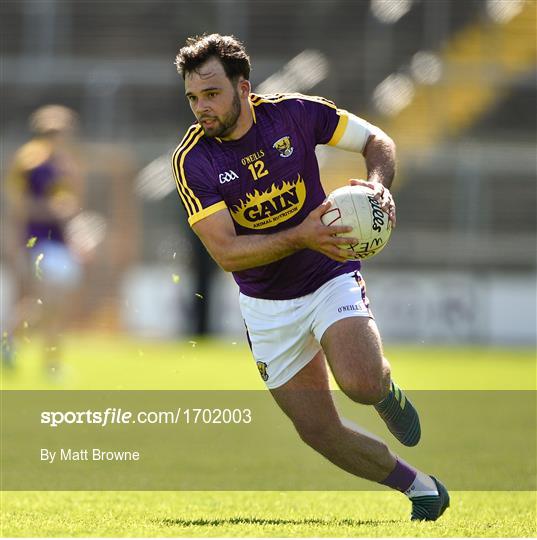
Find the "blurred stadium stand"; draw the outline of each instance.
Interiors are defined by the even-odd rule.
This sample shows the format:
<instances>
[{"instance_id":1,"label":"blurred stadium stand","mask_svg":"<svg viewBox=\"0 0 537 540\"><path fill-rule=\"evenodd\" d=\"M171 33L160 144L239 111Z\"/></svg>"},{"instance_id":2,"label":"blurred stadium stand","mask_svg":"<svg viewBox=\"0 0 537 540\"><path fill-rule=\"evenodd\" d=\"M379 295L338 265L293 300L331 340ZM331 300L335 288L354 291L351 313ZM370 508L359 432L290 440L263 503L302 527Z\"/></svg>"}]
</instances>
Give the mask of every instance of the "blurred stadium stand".
<instances>
[{"instance_id":1,"label":"blurred stadium stand","mask_svg":"<svg viewBox=\"0 0 537 540\"><path fill-rule=\"evenodd\" d=\"M312 50L320 61L309 69L329 68L311 88L296 72L297 90L332 98L337 104L379 125L396 140L399 148L399 176L394 188L398 205L398 227L389 249L366 265L369 270L390 271L396 269L463 270L470 274L493 269L533 274L535 268L536 188L535 178L536 90L536 3L532 0L438 0L216 1L125 0L114 2L76 0L5 0L0 3L2 90L2 141L4 163L26 136L25 121L30 112L43 103L60 102L80 112L87 145L109 145L112 157L116 146L130 149L143 186L143 221L139 228L139 264L181 265L186 273L192 263L195 240L186 227L183 212L172 186L171 172L164 167L149 175L147 166L173 149L192 120L173 62L178 49L188 35L205 32L234 33L246 43L253 62L252 81L255 89L303 52ZM328 189L365 173L359 157L323 147L318 153ZM90 181L102 184L91 208L111 217L106 207L107 175L94 175Z\"/></svg>"}]
</instances>

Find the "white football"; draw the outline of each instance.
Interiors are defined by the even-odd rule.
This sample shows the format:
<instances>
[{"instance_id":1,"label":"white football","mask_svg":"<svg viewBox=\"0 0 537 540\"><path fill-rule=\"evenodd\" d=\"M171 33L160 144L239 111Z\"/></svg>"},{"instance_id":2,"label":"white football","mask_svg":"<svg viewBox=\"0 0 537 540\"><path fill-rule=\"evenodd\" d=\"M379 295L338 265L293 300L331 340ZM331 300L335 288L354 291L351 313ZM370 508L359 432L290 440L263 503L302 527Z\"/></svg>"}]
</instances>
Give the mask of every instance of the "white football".
<instances>
[{"instance_id":1,"label":"white football","mask_svg":"<svg viewBox=\"0 0 537 540\"><path fill-rule=\"evenodd\" d=\"M331 207L322 217L322 222L326 225L349 226L353 228L352 232L343 234L340 236L351 236L358 239L359 243L352 245L343 245L339 247L349 250L349 259L355 259L364 260L372 257L380 252L387 245L392 229L387 214L381 208L379 203L374 199L372 190L368 187L355 185L357 186L346 186L336 189L328 195L327 200L331 202Z\"/></svg>"}]
</instances>

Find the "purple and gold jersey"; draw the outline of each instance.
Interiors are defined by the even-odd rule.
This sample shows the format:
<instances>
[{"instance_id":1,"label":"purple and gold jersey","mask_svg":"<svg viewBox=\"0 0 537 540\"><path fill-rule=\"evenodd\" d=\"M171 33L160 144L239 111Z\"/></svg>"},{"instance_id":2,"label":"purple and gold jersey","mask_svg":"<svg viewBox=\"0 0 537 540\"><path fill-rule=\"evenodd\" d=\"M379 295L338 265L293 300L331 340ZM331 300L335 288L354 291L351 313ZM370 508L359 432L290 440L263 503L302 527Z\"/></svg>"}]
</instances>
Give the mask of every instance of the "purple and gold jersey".
<instances>
[{"instance_id":1,"label":"purple and gold jersey","mask_svg":"<svg viewBox=\"0 0 537 540\"><path fill-rule=\"evenodd\" d=\"M256 95L251 93L250 101L254 122L250 130L240 139L229 141L206 137L200 124L192 125L173 155L173 166L178 191L191 225L220 210L228 209L237 235L274 233L298 225L325 199L315 152L316 144L336 144L344 132L348 118L346 112L338 109L332 102L322 98L292 94ZM338 262L316 251L304 249L273 263L233 273L241 293L256 298L281 300L295 298L311 293L333 277L361 268L358 261Z\"/></svg>"},{"instance_id":2,"label":"purple and gold jersey","mask_svg":"<svg viewBox=\"0 0 537 540\"><path fill-rule=\"evenodd\" d=\"M25 197L36 200L45 200L49 199L61 191L65 189L63 181L63 173L49 143L42 140L33 140L21 147L15 157L14 171L12 177L13 188L17 190ZM50 240L58 242L64 242L63 224L59 219L52 216L45 217L29 214L27 218L25 234L27 238L35 237L39 240Z\"/></svg>"}]
</instances>

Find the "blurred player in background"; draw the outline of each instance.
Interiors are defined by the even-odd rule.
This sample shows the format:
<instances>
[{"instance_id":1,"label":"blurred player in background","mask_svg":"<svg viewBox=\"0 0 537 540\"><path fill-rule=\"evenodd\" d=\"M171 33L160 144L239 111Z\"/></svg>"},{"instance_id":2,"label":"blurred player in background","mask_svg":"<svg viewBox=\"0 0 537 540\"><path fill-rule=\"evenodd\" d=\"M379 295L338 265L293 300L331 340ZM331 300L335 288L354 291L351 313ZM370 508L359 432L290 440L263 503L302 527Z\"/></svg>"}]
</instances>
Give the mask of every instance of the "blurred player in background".
<instances>
[{"instance_id":1,"label":"blurred player in background","mask_svg":"<svg viewBox=\"0 0 537 540\"><path fill-rule=\"evenodd\" d=\"M60 335L67 323L73 306L74 295L82 277L81 259L69 245L66 232L66 223L80 211L83 192L83 175L81 162L73 145L78 122L76 113L66 107L57 105L47 105L36 110L29 119L29 127L34 136L16 152L7 179L5 190L7 197L10 229L8 255L19 283L20 300L15 307L7 327L3 328L2 345L2 357L5 366L14 366L13 334L25 329L33 329L38 326L42 331L44 339L44 368L49 375L57 375L60 367L61 351Z\"/></svg>"},{"instance_id":2,"label":"blurred player in background","mask_svg":"<svg viewBox=\"0 0 537 540\"><path fill-rule=\"evenodd\" d=\"M374 405L392 433L405 445L414 446L420 439L419 416L409 400L391 379L389 362L384 358L379 332L370 311L359 261L349 261L340 244L357 243L359 239L335 237L339 233L350 233L350 227L324 226L320 218L328 209L315 155L316 144L327 144L364 154L368 173L368 184L394 224L396 207L389 191L395 172L395 148L392 140L380 130L323 98L294 94L254 95L249 81L250 63L243 45L232 36L212 35L187 39L175 62L185 81L186 96L198 122L191 127L174 153L173 166L178 190L190 224L216 262L226 271L231 271L240 289L240 304L252 351L261 375L279 406L290 418L304 441L339 467L351 473L401 491L411 499L413 520L436 520L450 503L448 493L440 482L399 459L379 440L339 417L329 387L326 360L340 388L355 402Z\"/></svg>"}]
</instances>

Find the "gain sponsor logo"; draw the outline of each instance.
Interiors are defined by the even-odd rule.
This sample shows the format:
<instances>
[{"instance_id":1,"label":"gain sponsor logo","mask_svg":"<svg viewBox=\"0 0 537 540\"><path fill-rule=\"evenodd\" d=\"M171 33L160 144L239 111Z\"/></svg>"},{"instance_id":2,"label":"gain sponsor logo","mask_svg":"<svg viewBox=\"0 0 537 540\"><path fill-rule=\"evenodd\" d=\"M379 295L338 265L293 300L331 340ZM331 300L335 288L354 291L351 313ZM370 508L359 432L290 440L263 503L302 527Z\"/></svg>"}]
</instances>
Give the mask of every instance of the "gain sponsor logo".
<instances>
[{"instance_id":1,"label":"gain sponsor logo","mask_svg":"<svg viewBox=\"0 0 537 540\"><path fill-rule=\"evenodd\" d=\"M303 179L298 175L297 180L293 182L284 181L280 187L272 186L268 191L260 191L256 190L246 195L246 201L240 200L240 204L232 206L231 213L234 220L241 226L253 229L261 229L271 227L288 219L295 215L303 206L306 196L306 187Z\"/></svg>"},{"instance_id":2,"label":"gain sponsor logo","mask_svg":"<svg viewBox=\"0 0 537 540\"><path fill-rule=\"evenodd\" d=\"M221 184L223 184L227 182L231 182L231 181L239 178L239 176L232 170L230 170L219 174L219 180Z\"/></svg>"}]
</instances>

